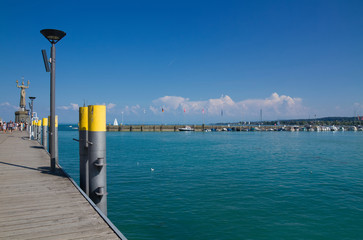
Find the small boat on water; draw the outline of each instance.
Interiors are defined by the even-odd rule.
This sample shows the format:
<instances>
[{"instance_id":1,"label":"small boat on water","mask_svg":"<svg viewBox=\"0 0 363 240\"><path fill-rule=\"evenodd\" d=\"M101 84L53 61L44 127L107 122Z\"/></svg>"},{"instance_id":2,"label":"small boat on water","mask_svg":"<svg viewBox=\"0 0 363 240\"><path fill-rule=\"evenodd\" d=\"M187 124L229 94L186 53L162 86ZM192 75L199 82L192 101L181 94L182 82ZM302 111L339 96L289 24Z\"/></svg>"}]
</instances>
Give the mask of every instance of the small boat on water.
<instances>
[{"instance_id":1,"label":"small boat on water","mask_svg":"<svg viewBox=\"0 0 363 240\"><path fill-rule=\"evenodd\" d=\"M337 127L333 125L333 126L330 127L330 130L336 132L334 131L338 131L338 128Z\"/></svg>"},{"instance_id":2,"label":"small boat on water","mask_svg":"<svg viewBox=\"0 0 363 240\"><path fill-rule=\"evenodd\" d=\"M194 131L194 129L189 126L186 126L182 128L177 129L180 131Z\"/></svg>"}]
</instances>

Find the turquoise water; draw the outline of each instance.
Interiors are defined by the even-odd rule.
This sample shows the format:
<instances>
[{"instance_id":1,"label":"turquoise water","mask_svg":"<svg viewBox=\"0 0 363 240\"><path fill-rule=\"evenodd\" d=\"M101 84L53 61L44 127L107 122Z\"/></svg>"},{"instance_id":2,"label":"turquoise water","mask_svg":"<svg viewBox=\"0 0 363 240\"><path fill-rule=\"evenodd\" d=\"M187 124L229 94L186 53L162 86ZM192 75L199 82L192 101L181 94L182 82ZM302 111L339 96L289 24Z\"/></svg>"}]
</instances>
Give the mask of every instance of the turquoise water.
<instances>
[{"instance_id":1,"label":"turquoise water","mask_svg":"<svg viewBox=\"0 0 363 240\"><path fill-rule=\"evenodd\" d=\"M173 133L116 132L107 134L108 216L111 220L128 239L298 239L363 239L363 132L214 132L210 133L180 132ZM78 143L71 140L78 137L78 132L59 131L59 153L60 163L75 180L79 182L78 163Z\"/></svg>"}]
</instances>

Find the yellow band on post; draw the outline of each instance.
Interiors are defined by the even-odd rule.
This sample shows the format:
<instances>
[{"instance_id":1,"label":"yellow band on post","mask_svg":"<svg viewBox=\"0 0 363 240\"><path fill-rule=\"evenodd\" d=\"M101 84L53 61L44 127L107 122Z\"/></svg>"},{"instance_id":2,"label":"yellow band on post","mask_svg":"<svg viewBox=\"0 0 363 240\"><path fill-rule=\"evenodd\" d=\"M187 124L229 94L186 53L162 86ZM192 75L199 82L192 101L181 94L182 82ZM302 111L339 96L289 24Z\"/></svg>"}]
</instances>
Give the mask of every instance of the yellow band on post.
<instances>
[{"instance_id":1,"label":"yellow band on post","mask_svg":"<svg viewBox=\"0 0 363 240\"><path fill-rule=\"evenodd\" d=\"M89 105L88 108L88 123L89 131L106 131L106 106L104 105Z\"/></svg>"},{"instance_id":2,"label":"yellow band on post","mask_svg":"<svg viewBox=\"0 0 363 240\"><path fill-rule=\"evenodd\" d=\"M37 126L41 126L42 121L40 120L38 120L37 125Z\"/></svg>"},{"instance_id":3,"label":"yellow band on post","mask_svg":"<svg viewBox=\"0 0 363 240\"><path fill-rule=\"evenodd\" d=\"M57 129L58 125L58 115L56 115L55 118L55 126ZM48 127L50 127L50 124L51 120L50 116L48 116Z\"/></svg>"},{"instance_id":4,"label":"yellow band on post","mask_svg":"<svg viewBox=\"0 0 363 240\"><path fill-rule=\"evenodd\" d=\"M88 129L88 107L79 107L79 130L82 131L87 131Z\"/></svg>"},{"instance_id":5,"label":"yellow band on post","mask_svg":"<svg viewBox=\"0 0 363 240\"><path fill-rule=\"evenodd\" d=\"M48 118L43 118L42 121L43 125L42 123L42 126L48 126Z\"/></svg>"}]
</instances>

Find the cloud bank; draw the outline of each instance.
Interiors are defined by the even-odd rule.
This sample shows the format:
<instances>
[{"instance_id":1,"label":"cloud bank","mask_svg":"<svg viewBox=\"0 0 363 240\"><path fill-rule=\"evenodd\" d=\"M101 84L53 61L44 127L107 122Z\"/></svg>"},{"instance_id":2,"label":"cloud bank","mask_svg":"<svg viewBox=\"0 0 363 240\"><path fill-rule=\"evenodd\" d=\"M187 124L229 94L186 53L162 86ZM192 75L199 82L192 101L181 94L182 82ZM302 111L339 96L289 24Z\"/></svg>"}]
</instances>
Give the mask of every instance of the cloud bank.
<instances>
[{"instance_id":1,"label":"cloud bank","mask_svg":"<svg viewBox=\"0 0 363 240\"><path fill-rule=\"evenodd\" d=\"M308 115L309 109L303 105L302 99L285 95L280 95L274 91L269 97L262 99L247 99L240 101L234 101L229 95L223 95L220 97L197 101L179 96L165 96L155 99L151 103L142 106L138 104L134 105L119 106L114 103L102 103L106 106L107 112L107 119L121 118L126 119L128 123L145 122L158 122L162 121L168 123L188 121L197 123L205 120L207 122L230 121L254 121L260 119L260 111L262 108L263 114L263 120L274 120L283 119L302 118ZM80 105L73 103L68 104L70 105L57 107L62 110L78 111Z\"/></svg>"},{"instance_id":2,"label":"cloud bank","mask_svg":"<svg viewBox=\"0 0 363 240\"><path fill-rule=\"evenodd\" d=\"M154 114L161 114L161 109L172 114L178 114L182 112L188 115L204 113L213 116L223 115L229 117L233 117L245 115L255 119L260 113L260 109L262 109L265 116L271 119L275 119L283 117L287 117L291 118L296 117L300 117L306 115L307 108L303 106L301 98L295 98L284 95L280 95L277 93L272 93L270 96L264 99L247 99L242 101L236 102L228 95L221 96L220 98L210 99L203 101L193 101L188 98L184 98L179 96L165 96L154 100L149 108Z\"/></svg>"}]
</instances>

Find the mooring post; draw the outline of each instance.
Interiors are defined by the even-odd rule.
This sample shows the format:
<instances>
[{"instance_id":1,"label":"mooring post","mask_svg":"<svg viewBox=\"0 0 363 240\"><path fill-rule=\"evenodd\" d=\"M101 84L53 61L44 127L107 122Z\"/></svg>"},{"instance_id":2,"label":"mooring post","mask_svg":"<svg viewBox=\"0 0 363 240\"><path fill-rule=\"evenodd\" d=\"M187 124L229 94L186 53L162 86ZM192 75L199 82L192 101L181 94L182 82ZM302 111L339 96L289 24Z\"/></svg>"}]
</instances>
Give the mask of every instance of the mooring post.
<instances>
[{"instance_id":1,"label":"mooring post","mask_svg":"<svg viewBox=\"0 0 363 240\"><path fill-rule=\"evenodd\" d=\"M55 139L55 144L54 148L55 152L54 156L55 158L55 164L58 165L58 115L56 115L55 118L55 127L54 132L55 136L54 141Z\"/></svg>"},{"instance_id":2,"label":"mooring post","mask_svg":"<svg viewBox=\"0 0 363 240\"><path fill-rule=\"evenodd\" d=\"M33 134L33 139L36 140L37 140L38 135L37 131L38 133L37 121L34 120L33 123L33 129L34 127Z\"/></svg>"},{"instance_id":3,"label":"mooring post","mask_svg":"<svg viewBox=\"0 0 363 240\"><path fill-rule=\"evenodd\" d=\"M88 138L89 144L88 148L89 166L89 194L91 199L107 217L107 197L106 168L106 106L102 105L89 105L88 108Z\"/></svg>"},{"instance_id":4,"label":"mooring post","mask_svg":"<svg viewBox=\"0 0 363 240\"><path fill-rule=\"evenodd\" d=\"M38 130L37 131L38 134L37 139L38 139L38 143L41 143L41 127L42 121L40 120L38 120L37 127Z\"/></svg>"},{"instance_id":5,"label":"mooring post","mask_svg":"<svg viewBox=\"0 0 363 240\"><path fill-rule=\"evenodd\" d=\"M89 196L89 176L88 155L88 107L80 107L79 110L79 154L80 160L79 158L80 174L80 186L83 191Z\"/></svg>"},{"instance_id":6,"label":"mooring post","mask_svg":"<svg viewBox=\"0 0 363 240\"><path fill-rule=\"evenodd\" d=\"M45 150L48 151L48 135L47 137L48 129L48 118L43 118L42 121L42 136L43 134L42 140L42 144Z\"/></svg>"},{"instance_id":7,"label":"mooring post","mask_svg":"<svg viewBox=\"0 0 363 240\"><path fill-rule=\"evenodd\" d=\"M34 140L35 138L35 133L34 135L35 131L35 120L32 120L31 137L32 135L31 140Z\"/></svg>"}]
</instances>

